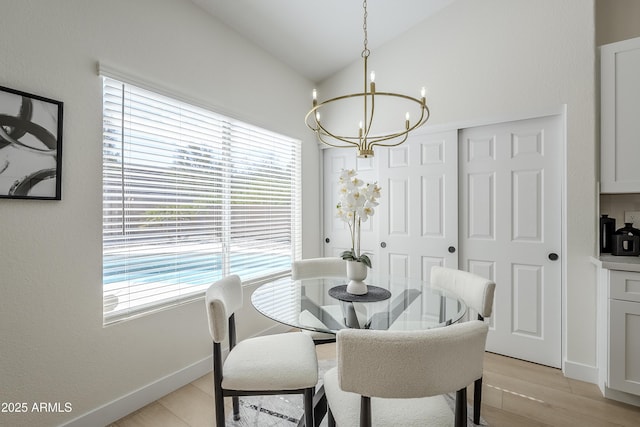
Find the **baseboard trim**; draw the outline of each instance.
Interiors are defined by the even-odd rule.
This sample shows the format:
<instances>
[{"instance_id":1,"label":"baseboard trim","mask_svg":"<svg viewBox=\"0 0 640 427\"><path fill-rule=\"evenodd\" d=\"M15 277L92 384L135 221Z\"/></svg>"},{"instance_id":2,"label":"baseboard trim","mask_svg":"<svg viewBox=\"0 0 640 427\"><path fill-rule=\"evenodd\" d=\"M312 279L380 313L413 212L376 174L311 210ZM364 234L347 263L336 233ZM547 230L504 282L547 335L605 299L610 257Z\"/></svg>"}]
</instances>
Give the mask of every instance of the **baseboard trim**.
<instances>
[{"instance_id":1,"label":"baseboard trim","mask_svg":"<svg viewBox=\"0 0 640 427\"><path fill-rule=\"evenodd\" d=\"M597 367L569 361L565 360L563 372L566 377L594 384L598 384L598 372L599 372Z\"/></svg>"},{"instance_id":2,"label":"baseboard trim","mask_svg":"<svg viewBox=\"0 0 640 427\"><path fill-rule=\"evenodd\" d=\"M212 370L212 355L191 365L157 380L137 390L131 392L117 399L80 416L60 426L64 427L106 426L131 413L153 402L187 384L188 384L205 375Z\"/></svg>"},{"instance_id":3,"label":"baseboard trim","mask_svg":"<svg viewBox=\"0 0 640 427\"><path fill-rule=\"evenodd\" d=\"M640 406L640 396L631 394L624 392L616 390L611 389L605 386L604 389L604 397L611 399L632 405L636 406Z\"/></svg>"},{"instance_id":4,"label":"baseboard trim","mask_svg":"<svg viewBox=\"0 0 640 427\"><path fill-rule=\"evenodd\" d=\"M212 355L182 369L157 380L137 390L131 392L115 400L86 413L60 426L61 427L76 427L108 425L184 386L209 373L212 369ZM281 324L276 324L252 336L269 335L279 333L290 332L292 328ZM228 353L228 347L223 353Z\"/></svg>"}]
</instances>

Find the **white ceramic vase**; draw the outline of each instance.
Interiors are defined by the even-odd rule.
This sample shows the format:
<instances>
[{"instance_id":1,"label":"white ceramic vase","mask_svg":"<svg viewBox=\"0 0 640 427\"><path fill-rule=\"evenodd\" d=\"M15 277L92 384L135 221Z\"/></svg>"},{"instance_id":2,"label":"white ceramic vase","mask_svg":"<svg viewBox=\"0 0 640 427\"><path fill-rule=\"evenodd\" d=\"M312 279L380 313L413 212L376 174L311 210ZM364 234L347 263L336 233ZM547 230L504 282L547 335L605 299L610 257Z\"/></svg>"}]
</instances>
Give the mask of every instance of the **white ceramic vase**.
<instances>
[{"instance_id":1,"label":"white ceramic vase","mask_svg":"<svg viewBox=\"0 0 640 427\"><path fill-rule=\"evenodd\" d=\"M367 267L364 263L356 261L346 261L347 267L347 277L349 280L346 290L348 293L356 295L365 295L368 291L367 286L364 282L367 276Z\"/></svg>"}]
</instances>

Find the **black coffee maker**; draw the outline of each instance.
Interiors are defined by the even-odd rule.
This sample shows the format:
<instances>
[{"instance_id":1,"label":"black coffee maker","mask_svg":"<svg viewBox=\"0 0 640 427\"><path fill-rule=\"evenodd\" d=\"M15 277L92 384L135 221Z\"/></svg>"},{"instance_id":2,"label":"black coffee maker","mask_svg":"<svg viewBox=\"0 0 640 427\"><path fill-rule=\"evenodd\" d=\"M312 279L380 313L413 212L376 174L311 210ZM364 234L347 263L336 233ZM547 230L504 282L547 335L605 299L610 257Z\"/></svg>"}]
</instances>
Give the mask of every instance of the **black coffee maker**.
<instances>
[{"instance_id":1,"label":"black coffee maker","mask_svg":"<svg viewBox=\"0 0 640 427\"><path fill-rule=\"evenodd\" d=\"M623 256L636 256L640 255L640 229L634 228L632 223L625 223L625 227L618 229L613 236L612 241L613 244L611 250L612 255Z\"/></svg>"}]
</instances>

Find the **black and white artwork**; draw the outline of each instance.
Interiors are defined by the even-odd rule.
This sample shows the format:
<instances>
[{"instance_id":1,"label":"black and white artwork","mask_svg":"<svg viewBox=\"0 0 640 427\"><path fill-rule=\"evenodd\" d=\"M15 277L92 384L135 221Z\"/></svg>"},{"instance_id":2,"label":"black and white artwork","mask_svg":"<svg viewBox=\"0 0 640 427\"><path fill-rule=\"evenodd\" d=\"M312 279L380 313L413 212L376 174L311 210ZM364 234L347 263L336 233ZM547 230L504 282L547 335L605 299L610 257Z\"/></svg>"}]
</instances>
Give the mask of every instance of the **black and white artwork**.
<instances>
[{"instance_id":1,"label":"black and white artwork","mask_svg":"<svg viewBox=\"0 0 640 427\"><path fill-rule=\"evenodd\" d=\"M61 200L61 162L63 103L53 100L0 86L0 198L40 199Z\"/></svg>"}]
</instances>

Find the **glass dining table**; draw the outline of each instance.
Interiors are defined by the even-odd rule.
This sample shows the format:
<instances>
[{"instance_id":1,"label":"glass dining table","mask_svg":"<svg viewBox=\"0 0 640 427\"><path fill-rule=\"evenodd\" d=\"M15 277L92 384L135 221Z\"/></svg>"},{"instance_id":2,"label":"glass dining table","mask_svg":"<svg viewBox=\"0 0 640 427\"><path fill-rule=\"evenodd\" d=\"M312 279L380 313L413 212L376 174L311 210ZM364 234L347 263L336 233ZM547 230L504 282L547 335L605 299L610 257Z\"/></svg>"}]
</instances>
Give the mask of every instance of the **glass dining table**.
<instances>
[{"instance_id":1,"label":"glass dining table","mask_svg":"<svg viewBox=\"0 0 640 427\"><path fill-rule=\"evenodd\" d=\"M369 290L366 295L358 296L347 294L344 290L346 279L331 277L295 280L290 277L283 277L263 284L254 291L251 297L252 304L263 315L275 321L293 327L328 334L334 334L341 328L356 328L386 330L413 330L434 328L457 322L465 315L467 309L464 303L454 295L432 287L428 282L414 279L377 275L370 272L366 280Z\"/></svg>"},{"instance_id":2,"label":"glass dining table","mask_svg":"<svg viewBox=\"0 0 640 427\"><path fill-rule=\"evenodd\" d=\"M304 330L313 331L316 343L334 341L338 329L353 328L385 330L420 330L445 326L460 321L467 311L466 305L454 295L433 287L429 283L420 280L378 275L370 272L366 280L369 291L366 295L358 296L346 293L346 278L322 277L310 279L294 280L289 276L275 279L259 286L252 294L251 299L253 306L263 315L279 323ZM319 387L313 399L315 426L319 426L327 411L327 404L323 386ZM302 426L304 422L302 418L297 426Z\"/></svg>"}]
</instances>

